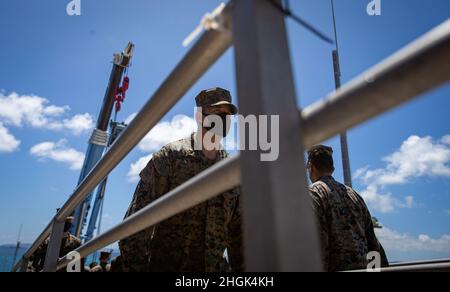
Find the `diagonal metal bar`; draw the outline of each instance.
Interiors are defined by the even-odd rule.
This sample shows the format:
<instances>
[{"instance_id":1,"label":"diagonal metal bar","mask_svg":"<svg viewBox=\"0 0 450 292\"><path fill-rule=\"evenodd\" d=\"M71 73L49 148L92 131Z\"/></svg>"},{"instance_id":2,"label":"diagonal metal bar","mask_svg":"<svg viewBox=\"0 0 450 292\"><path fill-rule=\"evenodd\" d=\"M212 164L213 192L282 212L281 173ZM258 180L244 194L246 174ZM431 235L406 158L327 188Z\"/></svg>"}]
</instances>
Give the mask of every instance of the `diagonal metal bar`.
<instances>
[{"instance_id":1,"label":"diagonal metal bar","mask_svg":"<svg viewBox=\"0 0 450 292\"><path fill-rule=\"evenodd\" d=\"M450 20L448 20L411 44L380 63L342 87L328 97L321 100L305 109L300 113L305 123L303 130L305 137L305 147L308 148L331 137L335 136L362 123L397 107L404 103L429 91L445 84L450 78Z\"/></svg>"}]
</instances>

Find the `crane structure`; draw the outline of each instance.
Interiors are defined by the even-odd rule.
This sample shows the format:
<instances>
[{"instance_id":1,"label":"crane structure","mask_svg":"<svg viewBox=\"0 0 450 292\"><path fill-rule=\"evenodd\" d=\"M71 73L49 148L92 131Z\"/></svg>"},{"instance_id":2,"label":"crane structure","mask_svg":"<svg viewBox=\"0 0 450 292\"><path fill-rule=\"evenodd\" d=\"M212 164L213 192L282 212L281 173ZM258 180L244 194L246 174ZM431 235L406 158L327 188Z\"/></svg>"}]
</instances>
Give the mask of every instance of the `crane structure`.
<instances>
[{"instance_id":1,"label":"crane structure","mask_svg":"<svg viewBox=\"0 0 450 292\"><path fill-rule=\"evenodd\" d=\"M125 92L128 88L128 84L129 80L127 76L124 76L131 63L134 48L134 44L130 42L122 53L113 55L113 66L96 127L94 130L90 139L83 166L79 178L78 185L82 183L93 168L102 157L108 146L112 145L121 132L127 126L123 123L119 123L110 120L116 103L116 115L125 96ZM70 230L71 234L83 239L85 241L89 241L93 236L98 222L100 224L99 216L105 193L107 181L107 177L98 185L93 205L92 203L94 192L90 193L83 202L76 207L72 215L74 218L74 224ZM83 236L82 232L88 221L87 231ZM120 86L123 79L123 87Z\"/></svg>"}]
</instances>

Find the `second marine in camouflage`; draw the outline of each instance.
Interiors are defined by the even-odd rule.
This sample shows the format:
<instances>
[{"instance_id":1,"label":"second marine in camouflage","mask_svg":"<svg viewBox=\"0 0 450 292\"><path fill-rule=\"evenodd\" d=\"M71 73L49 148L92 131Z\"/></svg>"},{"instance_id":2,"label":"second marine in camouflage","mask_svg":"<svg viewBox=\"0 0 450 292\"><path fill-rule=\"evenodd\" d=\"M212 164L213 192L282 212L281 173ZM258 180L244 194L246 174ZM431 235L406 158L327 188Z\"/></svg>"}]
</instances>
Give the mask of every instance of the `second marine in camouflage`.
<instances>
[{"instance_id":1,"label":"second marine in camouflage","mask_svg":"<svg viewBox=\"0 0 450 292\"><path fill-rule=\"evenodd\" d=\"M332 177L334 170L334 165L332 156L333 152L332 148L320 145L310 150L308 154L308 169L313 185L309 188L313 201L313 206L317 216L322 246L322 254L325 271L338 271L366 269L369 263L368 254L375 251L380 255L381 266L385 267L389 264L385 253L375 234L371 215L363 199L353 189L338 182Z\"/></svg>"}]
</instances>

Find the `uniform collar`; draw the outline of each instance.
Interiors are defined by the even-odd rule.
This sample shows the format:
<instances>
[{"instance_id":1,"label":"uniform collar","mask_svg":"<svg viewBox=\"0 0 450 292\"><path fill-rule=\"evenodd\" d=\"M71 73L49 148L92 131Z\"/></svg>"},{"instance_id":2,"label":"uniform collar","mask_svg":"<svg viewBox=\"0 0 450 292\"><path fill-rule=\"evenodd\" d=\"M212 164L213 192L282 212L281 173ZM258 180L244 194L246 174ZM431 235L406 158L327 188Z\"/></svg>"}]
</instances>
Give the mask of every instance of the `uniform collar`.
<instances>
[{"instance_id":1,"label":"uniform collar","mask_svg":"<svg viewBox=\"0 0 450 292\"><path fill-rule=\"evenodd\" d=\"M322 176L318 178L318 181L330 181L330 180L334 181L334 177L330 175L328 176Z\"/></svg>"},{"instance_id":2,"label":"uniform collar","mask_svg":"<svg viewBox=\"0 0 450 292\"><path fill-rule=\"evenodd\" d=\"M204 155L202 150L195 150L198 149L202 149L201 141L198 141L199 137L198 138L199 134L198 132L195 132L191 134L191 145L193 152L197 156L201 157L201 159L204 159L211 162L216 162L222 160L225 156L223 148L223 147L220 143L218 154L217 152L216 158L215 160L211 160Z\"/></svg>"}]
</instances>

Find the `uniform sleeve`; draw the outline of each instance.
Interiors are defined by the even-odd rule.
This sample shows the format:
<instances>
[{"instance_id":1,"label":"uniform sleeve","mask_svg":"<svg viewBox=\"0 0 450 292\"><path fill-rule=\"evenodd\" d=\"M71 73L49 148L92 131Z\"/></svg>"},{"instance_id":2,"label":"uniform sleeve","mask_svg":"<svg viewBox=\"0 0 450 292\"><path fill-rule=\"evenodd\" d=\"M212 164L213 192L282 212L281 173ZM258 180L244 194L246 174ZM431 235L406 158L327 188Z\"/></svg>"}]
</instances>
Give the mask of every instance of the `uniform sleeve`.
<instances>
[{"instance_id":1,"label":"uniform sleeve","mask_svg":"<svg viewBox=\"0 0 450 292\"><path fill-rule=\"evenodd\" d=\"M142 209L155 200L168 192L169 188L168 161L161 155L157 154L149 163L145 169L140 174L141 179L137 187L130 205L126 214L125 219ZM119 244L121 255L122 267L124 271L135 272L148 270L150 255L149 242L153 232L153 226L147 229L129 237L123 240Z\"/></svg>"},{"instance_id":2,"label":"uniform sleeve","mask_svg":"<svg viewBox=\"0 0 450 292\"><path fill-rule=\"evenodd\" d=\"M241 192L240 187L232 191L233 195L231 199L233 203L229 205L230 209L231 219L227 227L227 248L231 267L233 272L244 272L245 268L244 263L244 258L242 229L241 204Z\"/></svg>"},{"instance_id":3,"label":"uniform sleeve","mask_svg":"<svg viewBox=\"0 0 450 292\"><path fill-rule=\"evenodd\" d=\"M319 191L314 189L310 189L310 193L312 200L313 209L316 216L316 220L318 228L319 236L321 244L321 251L323 267L325 271L328 271L329 253L329 230L327 222L326 213L327 215L326 209L326 205Z\"/></svg>"},{"instance_id":4,"label":"uniform sleeve","mask_svg":"<svg viewBox=\"0 0 450 292\"><path fill-rule=\"evenodd\" d=\"M379 241L375 233L371 214L366 205L366 211L367 209L365 221L366 223L366 235L368 243L369 252L371 252L375 251L379 253L381 258L381 267L389 267L389 262L386 255L385 251L383 247Z\"/></svg>"}]
</instances>

